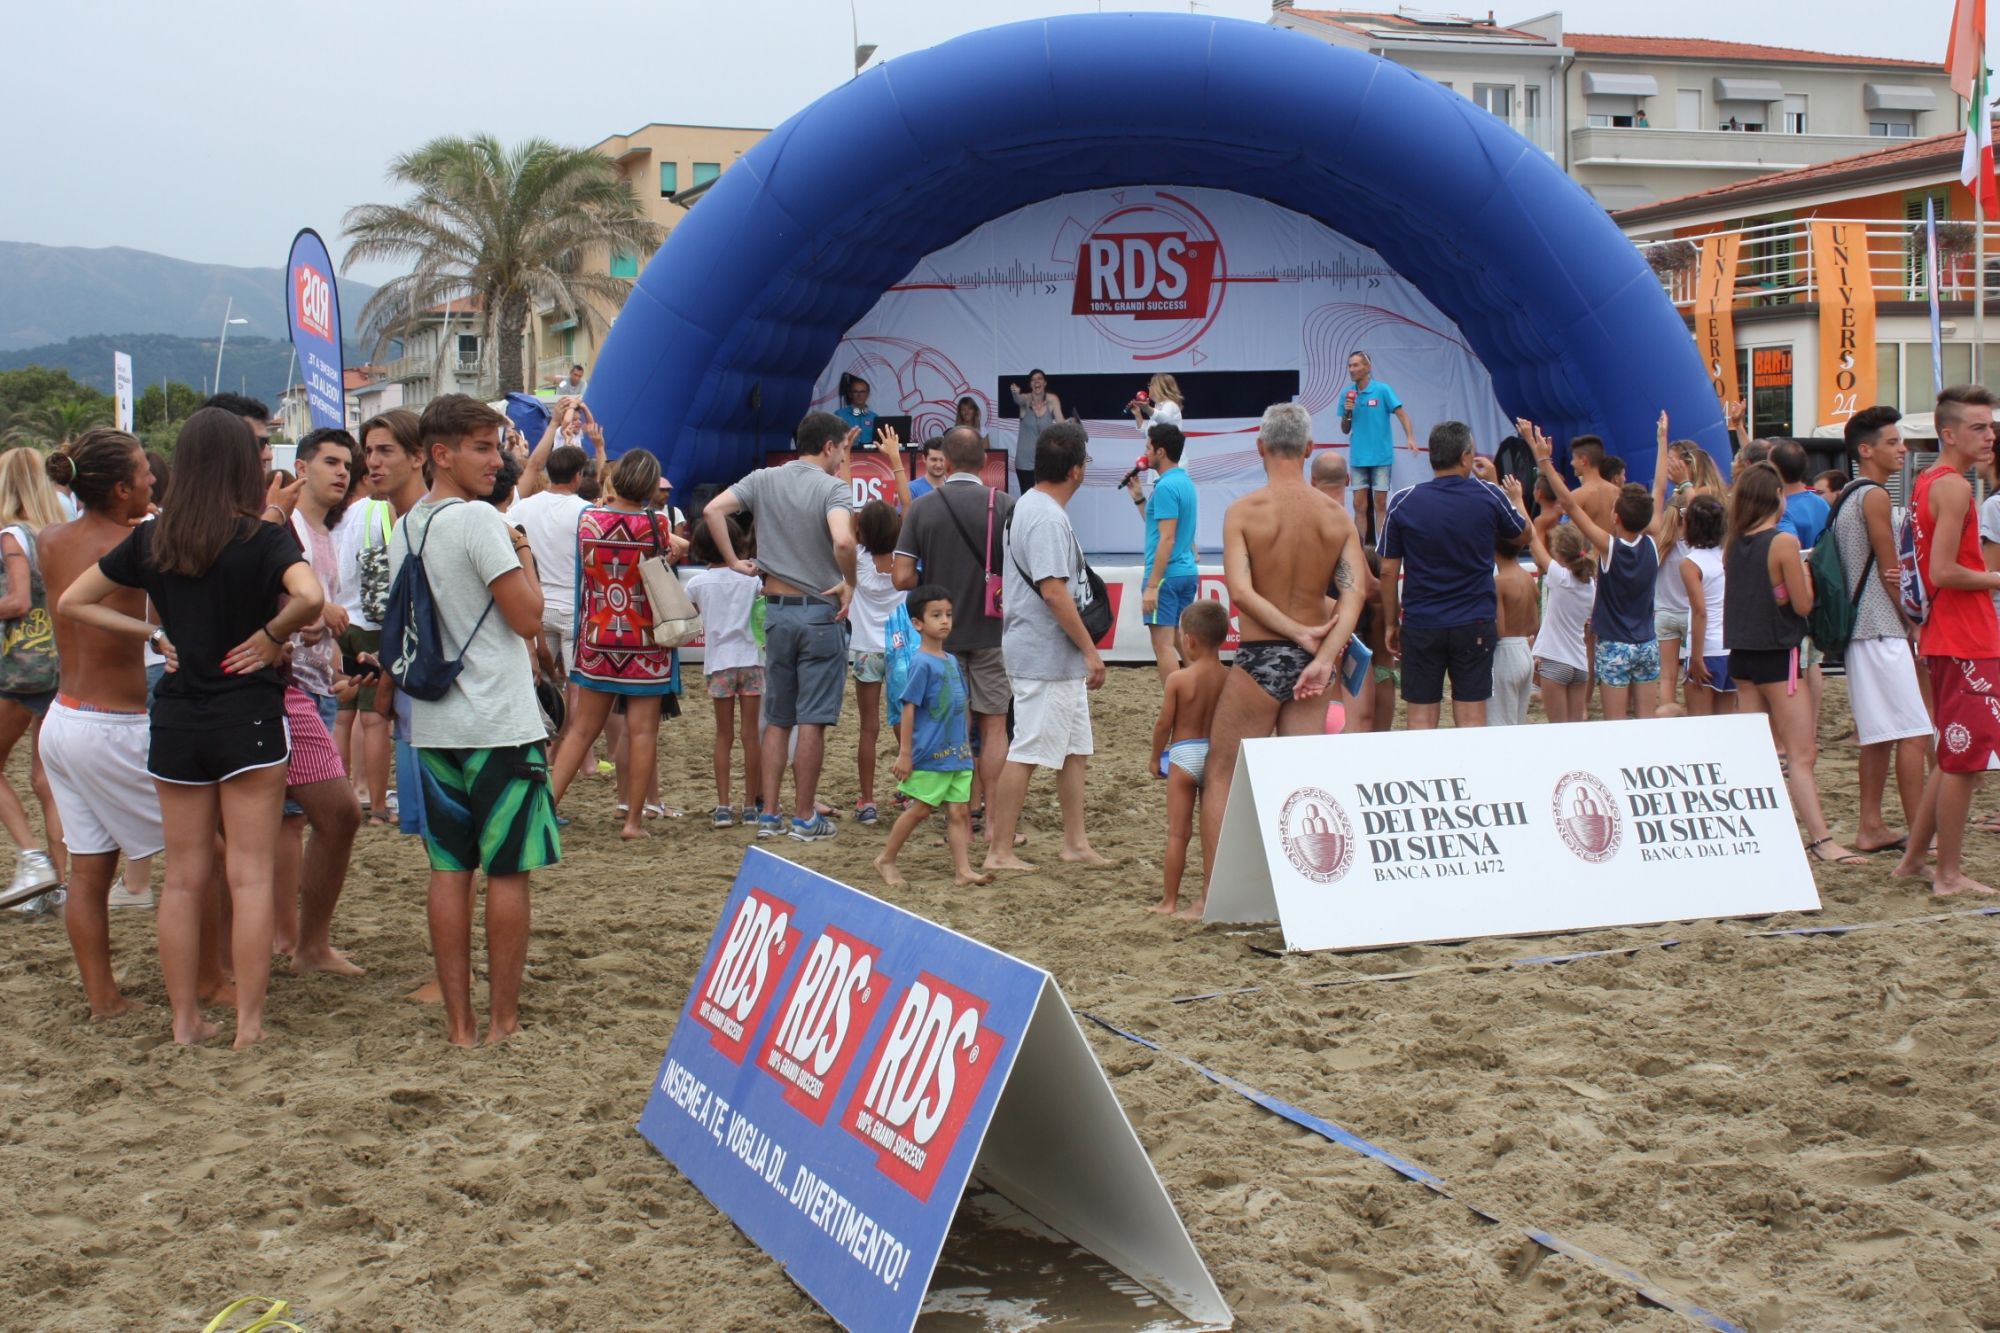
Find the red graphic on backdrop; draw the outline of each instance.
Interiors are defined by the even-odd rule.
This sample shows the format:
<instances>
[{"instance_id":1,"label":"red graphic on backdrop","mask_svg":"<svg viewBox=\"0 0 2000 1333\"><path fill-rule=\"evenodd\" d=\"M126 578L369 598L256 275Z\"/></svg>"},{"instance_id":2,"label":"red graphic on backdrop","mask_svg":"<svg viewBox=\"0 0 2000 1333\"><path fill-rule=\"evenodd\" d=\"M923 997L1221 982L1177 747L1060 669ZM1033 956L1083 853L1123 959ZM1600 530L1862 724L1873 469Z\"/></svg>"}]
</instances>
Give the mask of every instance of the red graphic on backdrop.
<instances>
[{"instance_id":1,"label":"red graphic on backdrop","mask_svg":"<svg viewBox=\"0 0 2000 1333\"><path fill-rule=\"evenodd\" d=\"M1141 320L1180 320L1205 318L1209 310L1218 244L1214 239L1191 239L1185 231L1093 234L1079 248L1071 313L1080 316L1126 315Z\"/></svg>"},{"instance_id":2,"label":"red graphic on backdrop","mask_svg":"<svg viewBox=\"0 0 2000 1333\"><path fill-rule=\"evenodd\" d=\"M987 1002L924 971L905 991L863 1074L842 1121L848 1130L877 1151L877 1168L920 1201L927 1201L991 1069L997 1062L1005 1039L983 1025Z\"/></svg>"},{"instance_id":3,"label":"red graphic on backdrop","mask_svg":"<svg viewBox=\"0 0 2000 1333\"><path fill-rule=\"evenodd\" d=\"M332 289L328 278L309 264L301 263L294 269L295 297L295 309L302 327L321 338L333 341L331 308L332 300Z\"/></svg>"},{"instance_id":4,"label":"red graphic on backdrop","mask_svg":"<svg viewBox=\"0 0 2000 1333\"><path fill-rule=\"evenodd\" d=\"M860 1043L892 982L875 968L880 952L876 946L830 924L813 944L778 1011L779 1017L759 1056L758 1065L785 1086L784 1099L817 1125L823 1125L835 1092L854 1061Z\"/></svg>"},{"instance_id":5,"label":"red graphic on backdrop","mask_svg":"<svg viewBox=\"0 0 2000 1333\"><path fill-rule=\"evenodd\" d=\"M1617 853L1622 841L1622 821L1618 812L1616 798L1609 787L1595 775L1586 771L1576 770L1566 774L1556 782L1552 798L1554 820L1560 837L1571 852L1586 863L1602 863Z\"/></svg>"},{"instance_id":6,"label":"red graphic on backdrop","mask_svg":"<svg viewBox=\"0 0 2000 1333\"><path fill-rule=\"evenodd\" d=\"M711 1030L713 1046L731 1062L740 1064L775 995L777 976L795 948L802 932L792 926L793 905L753 888L746 895L693 1001L693 1017Z\"/></svg>"},{"instance_id":7,"label":"red graphic on backdrop","mask_svg":"<svg viewBox=\"0 0 2000 1333\"><path fill-rule=\"evenodd\" d=\"M1303 787L1290 794L1282 806L1278 820L1279 840L1289 862L1300 875L1315 883L1330 884L1342 879L1352 863L1355 848L1352 827L1345 811L1329 792L1315 787Z\"/></svg>"}]
</instances>

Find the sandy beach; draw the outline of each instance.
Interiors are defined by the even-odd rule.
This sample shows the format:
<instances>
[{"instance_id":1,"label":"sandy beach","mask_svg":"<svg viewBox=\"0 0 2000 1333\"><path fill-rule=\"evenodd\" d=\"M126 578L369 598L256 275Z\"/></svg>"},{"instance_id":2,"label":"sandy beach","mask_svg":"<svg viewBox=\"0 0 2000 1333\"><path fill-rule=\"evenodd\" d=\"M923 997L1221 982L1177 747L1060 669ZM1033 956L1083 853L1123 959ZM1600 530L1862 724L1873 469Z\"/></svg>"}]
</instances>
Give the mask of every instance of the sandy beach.
<instances>
[{"instance_id":1,"label":"sandy beach","mask_svg":"<svg viewBox=\"0 0 2000 1333\"><path fill-rule=\"evenodd\" d=\"M1432 1170L1496 1224L1092 1024L1084 1029L1243 1330L1679 1328L1687 1325L1620 1282L1523 1238L1523 1228L1553 1232L1753 1331L2000 1329L2000 1013L1992 1000L2000 916L1914 920L1984 906L1890 880L1888 855L1858 869L1819 867L1820 916L1685 924L1342 955L1274 956L1276 931L1223 931L1147 914L1158 894L1164 790L1142 772L1159 688L1151 670L1116 670L1093 708L1101 756L1088 785L1091 836L1119 865L1080 872L1055 865L1054 782L1038 778L1024 825L1046 869L982 890L953 890L947 853L920 836L903 858L907 887L882 892L869 866L888 830L853 826L854 726L835 732L823 795L850 810L838 840L781 852L1051 970L1073 1004L1257 1086ZM368 974L273 978L266 1043L246 1053L172 1045L148 912L113 914L120 981L151 1009L90 1023L59 919L3 914L0 1184L7 1194L6 1328L196 1329L237 1295L285 1297L309 1330L830 1329L833 1324L633 1130L749 831L710 829L709 706L697 684L685 717L662 727L662 794L690 817L656 822L651 841L621 844L608 782L577 784L564 866L538 875L521 1037L500 1048L461 1052L444 1043L439 1013L400 998L428 972L423 857L415 841L364 827L335 932ZM1835 833L1852 836L1856 757L1841 684L1829 687L1819 773ZM1813 922L1902 922L1844 936L1756 938L1752 931ZM1631 955L1513 969L1462 965L1627 945ZM1969 869L2000 880L2000 841L1973 833ZM1179 1005L1172 997L1231 988L1257 989Z\"/></svg>"}]
</instances>

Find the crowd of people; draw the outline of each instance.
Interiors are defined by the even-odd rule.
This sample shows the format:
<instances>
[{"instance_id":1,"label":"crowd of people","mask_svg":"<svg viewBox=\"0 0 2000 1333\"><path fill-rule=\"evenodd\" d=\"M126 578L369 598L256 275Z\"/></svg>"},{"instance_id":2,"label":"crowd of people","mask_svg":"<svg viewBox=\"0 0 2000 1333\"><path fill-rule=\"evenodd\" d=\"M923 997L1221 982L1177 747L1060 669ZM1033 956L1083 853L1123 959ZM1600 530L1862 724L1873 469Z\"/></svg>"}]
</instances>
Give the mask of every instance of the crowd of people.
<instances>
[{"instance_id":1,"label":"crowd of people","mask_svg":"<svg viewBox=\"0 0 2000 1333\"><path fill-rule=\"evenodd\" d=\"M203 1003L234 1003L238 1047L259 1040L273 952L299 971L359 972L331 933L363 817L422 837L430 866L427 913L436 972L417 994L442 1001L451 1042L480 1040L470 987L474 884L486 876L490 1043L517 1031L533 872L561 859L562 803L581 773L616 775L621 835L641 840L664 814L656 768L661 722L679 716L683 669L656 578L691 560L684 598L699 615L714 728L712 825L810 844L840 835L819 788L851 675L861 730L853 823L883 823L877 757L891 750L896 817L874 865L895 886L909 839L938 810L958 885L1031 870L1020 820L1037 769L1054 774L1061 862L1095 865L1084 801L1110 608L1067 514L1090 465L1088 439L1034 374L1018 402L1037 425L1030 481L1017 496L982 481L988 445L975 412L925 447L923 477L908 478L892 428L820 411L798 423L791 460L752 472L708 501L691 531L649 451L608 458L602 430L577 398L561 397L533 448L490 407L459 394L304 437L291 472L271 471L269 411L252 399L219 394L187 421L169 461L102 427L47 460L25 448L0 456L0 752L33 733L32 781L49 842L36 840L19 794L0 783L0 819L20 849L7 903L27 912L61 907L93 1016L129 1010L111 971L109 912L150 903L151 858L165 854L157 939L176 1040L211 1038ZM1940 462L1914 480L1904 535L1888 487L1905 463L1895 410L1871 407L1846 426L1854 476L1812 477L1795 441L1744 445L1729 481L1661 415L1651 486L1630 482L1599 439L1570 442L1571 485L1542 430L1516 423L1533 476L1504 475L1455 421L1429 432L1430 480L1377 499L1380 466L1313 449L1311 414L1294 402L1267 409L1255 442L1267 479L1224 514L1222 561L1238 642L1225 666L1230 611L1198 594L1199 493L1181 466L1186 444L1172 381L1135 410L1147 452L1126 482L1146 533L1141 601L1163 694L1147 769L1166 784L1163 912L1199 918L1205 897L1180 893L1194 837L1211 865L1239 749L1251 737L1342 732L1439 726L1448 689L1456 727L1526 723L1534 694L1552 721L1765 712L1812 856L1847 866L1891 850L1938 894L1995 891L1966 875L1961 856L1977 777L2000 756L2000 494L1975 511L1969 473L1993 479L1993 396L1973 386L1948 389L1936 403ZM1824 647L1840 651L1861 751L1854 846L1834 841L1816 782ZM848 456L871 427L897 463L895 500L855 505ZM1361 357L1352 410L1410 421ZM1893 769L1904 832L1883 813ZM1815 646L1807 625L1823 623L1841 640Z\"/></svg>"}]
</instances>

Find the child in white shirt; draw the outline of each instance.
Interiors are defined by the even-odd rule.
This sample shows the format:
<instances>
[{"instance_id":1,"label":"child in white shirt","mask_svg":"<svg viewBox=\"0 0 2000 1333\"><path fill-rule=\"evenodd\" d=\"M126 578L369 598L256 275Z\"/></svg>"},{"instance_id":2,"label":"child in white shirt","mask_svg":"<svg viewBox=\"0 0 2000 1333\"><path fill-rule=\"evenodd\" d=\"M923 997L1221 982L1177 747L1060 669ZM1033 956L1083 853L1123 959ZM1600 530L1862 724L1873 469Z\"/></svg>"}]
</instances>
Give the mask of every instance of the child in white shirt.
<instances>
[{"instance_id":1,"label":"child in white shirt","mask_svg":"<svg viewBox=\"0 0 2000 1333\"><path fill-rule=\"evenodd\" d=\"M704 669L715 720L713 759L718 799L710 820L716 828L731 828L738 822L753 823L759 811L761 785L760 707L764 673L761 648L752 625L761 590L759 580L724 565L705 524L697 524L691 534L691 558L707 566L690 576L685 589L702 617ZM730 806L731 770L737 721L739 713L744 752L745 802L740 812ZM738 514L727 521L735 551L745 560L754 558L754 534Z\"/></svg>"}]
</instances>

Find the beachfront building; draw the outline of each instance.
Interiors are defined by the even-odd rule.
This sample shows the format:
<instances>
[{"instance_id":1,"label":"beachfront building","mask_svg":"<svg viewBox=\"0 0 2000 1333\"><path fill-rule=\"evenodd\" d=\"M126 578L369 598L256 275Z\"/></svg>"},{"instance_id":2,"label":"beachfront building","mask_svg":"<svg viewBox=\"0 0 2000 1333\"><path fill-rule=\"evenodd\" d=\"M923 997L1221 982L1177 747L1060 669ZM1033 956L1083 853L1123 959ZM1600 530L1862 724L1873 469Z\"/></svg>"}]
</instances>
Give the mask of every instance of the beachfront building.
<instances>
[{"instance_id":1,"label":"beachfront building","mask_svg":"<svg viewBox=\"0 0 2000 1333\"><path fill-rule=\"evenodd\" d=\"M764 129L699 126L654 123L598 142L592 149L610 159L630 185L651 220L670 233L692 201L769 131ZM531 389L547 388L566 376L572 365L583 364L587 377L616 310L599 311L595 327L548 299L535 304L530 323ZM636 277L650 256L598 251L583 261L615 276Z\"/></svg>"},{"instance_id":2,"label":"beachfront building","mask_svg":"<svg viewBox=\"0 0 2000 1333\"><path fill-rule=\"evenodd\" d=\"M1946 133L1879 146L1873 151L1620 210L1613 219L1642 248L1693 331L1725 333L1732 348L1735 391L1749 400L1750 434L1811 436L1817 428L1837 427L1855 409L1883 402L1922 419L1935 404L1934 383L1964 383L1974 379L1974 206L1959 179L1963 134ZM1941 374L1934 379L1924 216L1927 202L1939 223L1936 271L1940 304ZM1984 380L2000 389L2000 320L1985 329ZM1987 305L2000 295L2000 232L1988 226Z\"/></svg>"},{"instance_id":3,"label":"beachfront building","mask_svg":"<svg viewBox=\"0 0 2000 1333\"><path fill-rule=\"evenodd\" d=\"M486 400L497 397L497 370L487 357L479 297L454 300L424 311L390 346L390 358L384 366L385 382L400 386L401 401L396 404L420 412L435 397L459 392Z\"/></svg>"},{"instance_id":4,"label":"beachfront building","mask_svg":"<svg viewBox=\"0 0 2000 1333\"><path fill-rule=\"evenodd\" d=\"M1554 158L1608 210L1616 211L1771 174L1813 167L1880 147L1884 139L1916 139L1959 125L1959 107L1941 64L1699 38L1637 37L1566 32L1560 10L1516 23L1402 9L1392 13L1297 8L1288 0L1274 0L1271 23L1333 43L1365 50L1440 81L1505 121Z\"/></svg>"}]
</instances>

